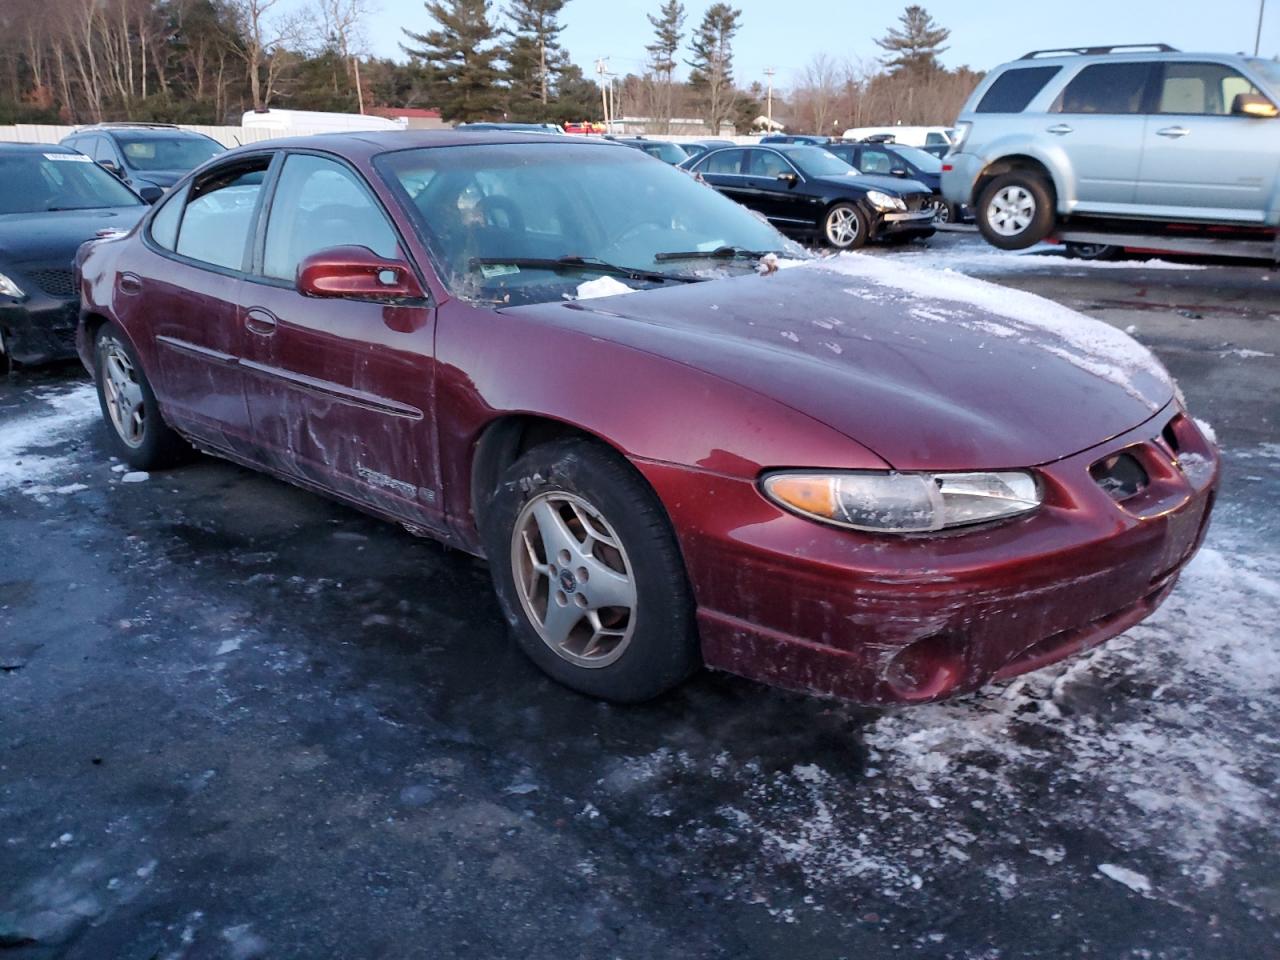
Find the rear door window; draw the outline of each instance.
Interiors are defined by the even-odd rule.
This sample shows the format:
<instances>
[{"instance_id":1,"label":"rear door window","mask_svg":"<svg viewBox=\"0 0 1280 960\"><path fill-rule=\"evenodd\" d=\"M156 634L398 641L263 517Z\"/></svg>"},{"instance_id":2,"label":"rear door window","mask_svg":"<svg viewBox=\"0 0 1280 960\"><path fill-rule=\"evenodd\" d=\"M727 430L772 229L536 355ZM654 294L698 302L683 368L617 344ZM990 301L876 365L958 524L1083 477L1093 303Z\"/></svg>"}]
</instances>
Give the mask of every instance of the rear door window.
<instances>
[{"instance_id":1,"label":"rear door window","mask_svg":"<svg viewBox=\"0 0 1280 960\"><path fill-rule=\"evenodd\" d=\"M1088 114L1121 115L1142 113L1153 74L1153 64L1132 62L1096 64L1086 67L1070 81L1056 102L1054 112L1066 114Z\"/></svg>"},{"instance_id":2,"label":"rear door window","mask_svg":"<svg viewBox=\"0 0 1280 960\"><path fill-rule=\"evenodd\" d=\"M706 174L737 174L741 172L745 151L741 150L722 150L710 154L699 167L699 172Z\"/></svg>"},{"instance_id":3,"label":"rear door window","mask_svg":"<svg viewBox=\"0 0 1280 960\"><path fill-rule=\"evenodd\" d=\"M180 255L215 266L238 271L243 269L247 250L270 157L260 157L229 166L217 168L195 182L182 216L175 249Z\"/></svg>"},{"instance_id":4,"label":"rear door window","mask_svg":"<svg viewBox=\"0 0 1280 960\"><path fill-rule=\"evenodd\" d=\"M1222 64L1210 63L1169 62L1165 64L1156 111L1162 114L1205 115L1230 115L1236 96L1244 94L1258 95L1260 91L1240 73Z\"/></svg>"},{"instance_id":5,"label":"rear door window","mask_svg":"<svg viewBox=\"0 0 1280 960\"><path fill-rule=\"evenodd\" d=\"M978 113L1018 113L1025 109L1030 102L1062 68L1055 66L1042 66L1009 69L997 78L988 89L974 110ZM936 141L931 138L936 134L930 134L925 144L932 144L946 141L940 135Z\"/></svg>"}]
</instances>

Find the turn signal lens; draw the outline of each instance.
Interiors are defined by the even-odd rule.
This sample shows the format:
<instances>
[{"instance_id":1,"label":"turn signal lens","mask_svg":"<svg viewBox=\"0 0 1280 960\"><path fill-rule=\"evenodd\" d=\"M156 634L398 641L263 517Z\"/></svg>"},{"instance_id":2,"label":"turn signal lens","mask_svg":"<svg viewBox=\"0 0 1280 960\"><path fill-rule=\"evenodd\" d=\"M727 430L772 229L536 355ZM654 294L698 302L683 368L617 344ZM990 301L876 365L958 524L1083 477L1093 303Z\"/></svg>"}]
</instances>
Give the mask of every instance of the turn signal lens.
<instances>
[{"instance_id":1,"label":"turn signal lens","mask_svg":"<svg viewBox=\"0 0 1280 960\"><path fill-rule=\"evenodd\" d=\"M1026 472L1008 471L987 473L940 473L936 474L881 472L816 474L808 473L777 473L766 476L761 483L765 494L779 505L805 517L845 527L881 533L920 533L1008 518L1037 508L1042 499L1034 477Z\"/></svg>"}]
</instances>

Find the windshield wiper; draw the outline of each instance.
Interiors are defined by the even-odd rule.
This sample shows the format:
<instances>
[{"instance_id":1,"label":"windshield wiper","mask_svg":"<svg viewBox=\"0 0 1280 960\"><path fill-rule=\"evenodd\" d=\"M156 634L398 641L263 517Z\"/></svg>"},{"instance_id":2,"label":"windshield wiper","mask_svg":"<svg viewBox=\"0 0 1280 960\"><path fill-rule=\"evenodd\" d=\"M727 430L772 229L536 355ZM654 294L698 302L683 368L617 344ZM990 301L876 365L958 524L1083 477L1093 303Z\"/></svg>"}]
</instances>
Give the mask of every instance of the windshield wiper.
<instances>
[{"instance_id":1,"label":"windshield wiper","mask_svg":"<svg viewBox=\"0 0 1280 960\"><path fill-rule=\"evenodd\" d=\"M638 280L657 282L699 282L704 278L653 271L615 265L592 257L565 256L557 258L490 257L486 258L471 258L469 264L473 269L485 266L509 266L560 271L596 272Z\"/></svg>"},{"instance_id":2,"label":"windshield wiper","mask_svg":"<svg viewBox=\"0 0 1280 960\"><path fill-rule=\"evenodd\" d=\"M654 256L655 261L687 260L708 258L713 259L759 259L769 254L784 255L783 251L756 251L737 246L724 245L711 250L701 250L666 252L659 253Z\"/></svg>"},{"instance_id":3,"label":"windshield wiper","mask_svg":"<svg viewBox=\"0 0 1280 960\"><path fill-rule=\"evenodd\" d=\"M108 209L108 205L83 205L81 206L52 206L45 208L46 212L60 212L80 210L103 209Z\"/></svg>"}]
</instances>

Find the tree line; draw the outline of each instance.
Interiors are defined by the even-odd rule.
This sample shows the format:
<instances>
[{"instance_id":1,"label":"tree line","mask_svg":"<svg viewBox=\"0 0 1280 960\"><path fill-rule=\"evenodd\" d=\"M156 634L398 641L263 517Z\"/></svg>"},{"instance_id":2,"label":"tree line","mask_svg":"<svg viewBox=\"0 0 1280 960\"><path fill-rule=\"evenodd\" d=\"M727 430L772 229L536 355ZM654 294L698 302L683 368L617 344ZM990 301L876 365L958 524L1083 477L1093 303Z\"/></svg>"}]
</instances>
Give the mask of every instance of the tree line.
<instances>
[{"instance_id":1,"label":"tree line","mask_svg":"<svg viewBox=\"0 0 1280 960\"><path fill-rule=\"evenodd\" d=\"M369 57L364 32L371 14L366 0L238 0L4 0L0 5L0 122L78 123L128 119L194 123L235 123L244 110L269 106L350 112L377 106L438 108L447 122L499 119L541 122L596 120L603 115L601 88L563 49L561 20L567 0L425 0L423 27L403 27L402 59ZM793 129L827 133L843 124L948 122L981 76L966 69L946 71L937 60L950 33L914 4L879 42L886 55L876 64L841 63L820 54L799 74L789 95L775 90L772 111ZM609 80L615 116L644 116L652 133L672 132L676 118L697 118L712 130L749 131L767 106L761 77L744 84L734 73L734 45L743 13L723 0L714 1L692 20L683 0L656 0L643 70Z\"/></svg>"}]
</instances>

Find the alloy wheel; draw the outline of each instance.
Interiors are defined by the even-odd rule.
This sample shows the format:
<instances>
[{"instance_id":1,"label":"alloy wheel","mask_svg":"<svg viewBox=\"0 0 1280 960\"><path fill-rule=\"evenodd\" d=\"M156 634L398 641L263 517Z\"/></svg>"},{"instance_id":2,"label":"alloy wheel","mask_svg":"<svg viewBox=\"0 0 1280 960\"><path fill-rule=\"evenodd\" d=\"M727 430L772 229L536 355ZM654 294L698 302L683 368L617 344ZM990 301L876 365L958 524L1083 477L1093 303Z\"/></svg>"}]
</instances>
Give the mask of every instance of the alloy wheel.
<instances>
[{"instance_id":1,"label":"alloy wheel","mask_svg":"<svg viewBox=\"0 0 1280 960\"><path fill-rule=\"evenodd\" d=\"M838 207L828 215L826 226L827 239L836 247L847 247L857 239L860 229L860 225L855 211L848 207Z\"/></svg>"},{"instance_id":2,"label":"alloy wheel","mask_svg":"<svg viewBox=\"0 0 1280 960\"><path fill-rule=\"evenodd\" d=\"M1020 185L1010 184L997 192L988 203L987 220L992 230L1002 236L1012 237L1022 233L1031 225L1036 213L1036 201L1032 193Z\"/></svg>"},{"instance_id":3,"label":"alloy wheel","mask_svg":"<svg viewBox=\"0 0 1280 960\"><path fill-rule=\"evenodd\" d=\"M637 594L630 559L614 528L594 506L580 496L562 491L550 491L535 496L524 505L516 519L511 542L511 561L515 584L525 613L543 642L562 659L581 667L602 668L618 660L629 645L634 634Z\"/></svg>"},{"instance_id":4,"label":"alloy wheel","mask_svg":"<svg viewBox=\"0 0 1280 960\"><path fill-rule=\"evenodd\" d=\"M111 337L102 339L99 347L102 359L101 370L106 405L112 424L122 441L131 448L139 448L145 439L146 423L146 412L143 393L134 364L119 341Z\"/></svg>"}]
</instances>

